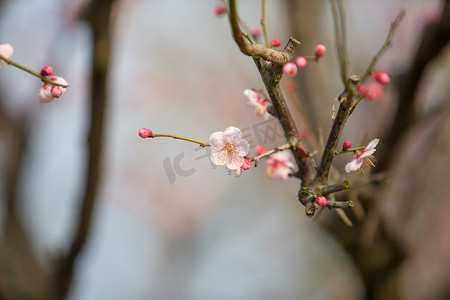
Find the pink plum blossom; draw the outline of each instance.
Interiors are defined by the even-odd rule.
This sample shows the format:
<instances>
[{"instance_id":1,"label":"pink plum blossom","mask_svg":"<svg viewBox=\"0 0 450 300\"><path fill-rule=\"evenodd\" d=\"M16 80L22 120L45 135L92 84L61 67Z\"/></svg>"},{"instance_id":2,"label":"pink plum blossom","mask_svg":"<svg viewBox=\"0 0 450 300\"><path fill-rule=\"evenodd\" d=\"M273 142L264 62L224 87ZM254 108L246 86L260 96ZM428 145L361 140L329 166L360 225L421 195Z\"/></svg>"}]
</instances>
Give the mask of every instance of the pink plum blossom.
<instances>
[{"instance_id":1,"label":"pink plum blossom","mask_svg":"<svg viewBox=\"0 0 450 300\"><path fill-rule=\"evenodd\" d=\"M244 161L241 167L235 170L232 170L235 172L235 176L237 177L241 177L239 176L241 175L243 170L248 170L250 168L251 164L251 160L247 159L244 159Z\"/></svg>"},{"instance_id":2,"label":"pink plum blossom","mask_svg":"<svg viewBox=\"0 0 450 300\"><path fill-rule=\"evenodd\" d=\"M326 49L327 50L325 46L321 44L317 44L319 45L316 45L315 51L315 55L317 58L322 56L326 53Z\"/></svg>"},{"instance_id":3,"label":"pink plum blossom","mask_svg":"<svg viewBox=\"0 0 450 300\"><path fill-rule=\"evenodd\" d=\"M152 137L152 131L146 128L143 128L139 129L138 133L141 138L147 138Z\"/></svg>"},{"instance_id":4,"label":"pink plum blossom","mask_svg":"<svg viewBox=\"0 0 450 300\"><path fill-rule=\"evenodd\" d=\"M243 94L247 97L249 105L253 106L255 110L257 116L265 115L264 116L265 119L268 119L270 115L267 111L267 105L263 99L254 91L250 89L245 89L247 90L244 90Z\"/></svg>"},{"instance_id":5,"label":"pink plum blossom","mask_svg":"<svg viewBox=\"0 0 450 300\"><path fill-rule=\"evenodd\" d=\"M9 44L0 44L0 56L1 54L4 58L8 59L12 56L14 52L14 48ZM4 61L0 59L0 69Z\"/></svg>"},{"instance_id":6,"label":"pink plum blossom","mask_svg":"<svg viewBox=\"0 0 450 300\"><path fill-rule=\"evenodd\" d=\"M224 132L221 131L215 132L211 135L209 139L209 143L213 149L211 152L210 157L211 161L216 165L225 165L228 169L233 171L241 168L244 162L244 157L249 151L249 145L247 141L242 138L242 133L240 129L232 126L227 128Z\"/></svg>"},{"instance_id":7,"label":"pink plum blossom","mask_svg":"<svg viewBox=\"0 0 450 300\"><path fill-rule=\"evenodd\" d=\"M318 205L322 207L326 206L327 202L327 198L323 196L320 196L315 199L315 200Z\"/></svg>"},{"instance_id":8,"label":"pink plum blossom","mask_svg":"<svg viewBox=\"0 0 450 300\"><path fill-rule=\"evenodd\" d=\"M46 65L48 66L44 66L41 70L41 75L46 76L50 76L52 75L54 71L51 65Z\"/></svg>"},{"instance_id":9,"label":"pink plum blossom","mask_svg":"<svg viewBox=\"0 0 450 300\"><path fill-rule=\"evenodd\" d=\"M290 62L288 62L284 64L282 69L283 73L290 77L295 76L297 73L297 67L294 63Z\"/></svg>"},{"instance_id":10,"label":"pink plum blossom","mask_svg":"<svg viewBox=\"0 0 450 300\"><path fill-rule=\"evenodd\" d=\"M364 97L368 100L377 100L383 96L384 90L382 84L376 81L373 81L366 84L360 85L357 86L357 91L359 95Z\"/></svg>"},{"instance_id":11,"label":"pink plum blossom","mask_svg":"<svg viewBox=\"0 0 450 300\"><path fill-rule=\"evenodd\" d=\"M352 145L350 141L347 140L347 142L346 140L343 144L343 150L347 150L347 149L351 148Z\"/></svg>"},{"instance_id":12,"label":"pink plum blossom","mask_svg":"<svg viewBox=\"0 0 450 300\"><path fill-rule=\"evenodd\" d=\"M283 152L278 152L269 156L266 163L266 168L267 166L266 172L267 176L276 180L282 181L288 179L290 175L293 172L294 164L289 161L290 157L290 152L286 151L281 151Z\"/></svg>"},{"instance_id":13,"label":"pink plum blossom","mask_svg":"<svg viewBox=\"0 0 450 300\"><path fill-rule=\"evenodd\" d=\"M355 155L353 157L352 161L348 163L345 167L345 170L347 173L358 170L362 173L366 167L374 166L375 158L372 154L376 151L375 147L376 147L379 141L379 139L374 139L365 147L363 149L359 151L355 151Z\"/></svg>"},{"instance_id":14,"label":"pink plum blossom","mask_svg":"<svg viewBox=\"0 0 450 300\"><path fill-rule=\"evenodd\" d=\"M273 47L279 47L281 45L281 41L278 39L274 39L270 41L270 46Z\"/></svg>"},{"instance_id":15,"label":"pink plum blossom","mask_svg":"<svg viewBox=\"0 0 450 300\"><path fill-rule=\"evenodd\" d=\"M265 147L264 147L260 145L257 145L255 148L255 152L257 156L258 154L258 156L268 151L267 150Z\"/></svg>"},{"instance_id":16,"label":"pink plum blossom","mask_svg":"<svg viewBox=\"0 0 450 300\"><path fill-rule=\"evenodd\" d=\"M55 98L57 98L62 95L61 94L65 92L66 88L65 88L58 86L54 86L49 83L45 82L41 88L40 89L38 94L40 102L43 103L48 103L52 102ZM63 78L62 77L54 76L49 79L57 83L65 85L68 85L67 81ZM54 88L57 87L59 88Z\"/></svg>"},{"instance_id":17,"label":"pink plum blossom","mask_svg":"<svg viewBox=\"0 0 450 300\"><path fill-rule=\"evenodd\" d=\"M214 11L217 16L220 16L226 13L226 7L223 5L219 4L214 7Z\"/></svg>"},{"instance_id":18,"label":"pink plum blossom","mask_svg":"<svg viewBox=\"0 0 450 300\"><path fill-rule=\"evenodd\" d=\"M251 31L251 35L256 39L258 39L263 33L263 32L262 28L258 27L256 28L255 29Z\"/></svg>"},{"instance_id":19,"label":"pink plum blossom","mask_svg":"<svg viewBox=\"0 0 450 300\"><path fill-rule=\"evenodd\" d=\"M295 90L297 86L295 82L296 81L291 80L287 80L285 83L286 88L290 91L294 91Z\"/></svg>"},{"instance_id":20,"label":"pink plum blossom","mask_svg":"<svg viewBox=\"0 0 450 300\"><path fill-rule=\"evenodd\" d=\"M380 71L376 71L375 73L374 71L374 76L375 80L381 84L388 84L390 82L390 78L388 74L384 72Z\"/></svg>"},{"instance_id":21,"label":"pink plum blossom","mask_svg":"<svg viewBox=\"0 0 450 300\"><path fill-rule=\"evenodd\" d=\"M298 56L295 60L296 65L300 68L302 68L306 67L307 63L307 62L306 58L302 56Z\"/></svg>"}]
</instances>

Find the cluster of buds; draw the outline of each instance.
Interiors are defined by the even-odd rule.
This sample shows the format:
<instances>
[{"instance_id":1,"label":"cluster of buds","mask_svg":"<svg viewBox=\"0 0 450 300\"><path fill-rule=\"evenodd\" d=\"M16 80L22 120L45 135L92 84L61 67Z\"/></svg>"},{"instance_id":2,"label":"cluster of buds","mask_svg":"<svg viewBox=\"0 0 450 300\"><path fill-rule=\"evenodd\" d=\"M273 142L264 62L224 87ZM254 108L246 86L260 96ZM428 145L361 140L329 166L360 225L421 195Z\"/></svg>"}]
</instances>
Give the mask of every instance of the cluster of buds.
<instances>
[{"instance_id":1,"label":"cluster of buds","mask_svg":"<svg viewBox=\"0 0 450 300\"><path fill-rule=\"evenodd\" d=\"M56 76L48 78L52 83L43 80L44 82L43 86L39 90L38 95L40 103L48 103L52 102L55 98L59 98L66 90L68 86L67 82L64 78ZM8 44L0 44L0 68L5 61L9 64L13 65L22 69L42 79L44 77L51 76L54 72L53 68L49 65L42 68L40 74L16 63L10 60L10 58L14 52L14 48Z\"/></svg>"},{"instance_id":2,"label":"cluster of buds","mask_svg":"<svg viewBox=\"0 0 450 300\"><path fill-rule=\"evenodd\" d=\"M313 60L317 62L319 61L320 57L322 57L326 52L326 48L323 44L318 44L315 48L315 52L314 56L309 57L299 56L295 58L294 62L288 62L283 65L283 73L288 76L291 77L295 76L297 74L298 68L303 68L307 66L308 60Z\"/></svg>"},{"instance_id":3,"label":"cluster of buds","mask_svg":"<svg viewBox=\"0 0 450 300\"><path fill-rule=\"evenodd\" d=\"M53 85L45 81L43 85L39 90L39 101L42 103L48 103L52 102L56 98L58 98L65 92L66 88L58 85ZM49 65L42 68L41 73L42 76L51 76L55 70ZM51 81L67 86L68 84L64 78L55 76L49 78Z\"/></svg>"}]
</instances>

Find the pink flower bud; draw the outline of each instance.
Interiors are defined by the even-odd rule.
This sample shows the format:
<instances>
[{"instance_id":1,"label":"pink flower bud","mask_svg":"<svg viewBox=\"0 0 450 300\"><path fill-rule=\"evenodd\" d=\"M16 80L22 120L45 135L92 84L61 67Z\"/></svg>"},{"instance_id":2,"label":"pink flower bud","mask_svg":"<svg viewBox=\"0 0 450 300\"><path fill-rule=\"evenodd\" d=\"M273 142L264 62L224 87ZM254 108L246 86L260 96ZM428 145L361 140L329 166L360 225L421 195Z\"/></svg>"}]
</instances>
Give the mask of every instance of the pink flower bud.
<instances>
[{"instance_id":1,"label":"pink flower bud","mask_svg":"<svg viewBox=\"0 0 450 300\"><path fill-rule=\"evenodd\" d=\"M224 5L220 5L220 4L215 6L214 11L217 17L218 16L223 15L225 12L226 14L226 7Z\"/></svg>"},{"instance_id":2,"label":"pink flower bud","mask_svg":"<svg viewBox=\"0 0 450 300\"><path fill-rule=\"evenodd\" d=\"M296 65L300 68L304 68L307 64L307 62L306 58L302 56L298 56L295 61Z\"/></svg>"},{"instance_id":3,"label":"pink flower bud","mask_svg":"<svg viewBox=\"0 0 450 300\"><path fill-rule=\"evenodd\" d=\"M286 87L289 91L293 91L295 90L297 86L296 83L292 80L287 80L285 83Z\"/></svg>"},{"instance_id":4,"label":"pink flower bud","mask_svg":"<svg viewBox=\"0 0 450 300\"><path fill-rule=\"evenodd\" d=\"M68 85L67 81L63 78L58 76L54 76L50 78L50 80L55 82L59 84L66 85L66 86ZM63 87L60 87L62 91L63 94L65 92L67 88Z\"/></svg>"},{"instance_id":5,"label":"pink flower bud","mask_svg":"<svg viewBox=\"0 0 450 300\"><path fill-rule=\"evenodd\" d=\"M383 86L379 83L375 81L376 82L371 82L366 84L357 86L357 91L359 95L364 97L369 100L376 100L382 97L384 92L383 90Z\"/></svg>"},{"instance_id":6,"label":"pink flower bud","mask_svg":"<svg viewBox=\"0 0 450 300\"><path fill-rule=\"evenodd\" d=\"M343 144L343 150L346 150L351 148L352 146L351 142L347 140L347 142L346 140Z\"/></svg>"},{"instance_id":7,"label":"pink flower bud","mask_svg":"<svg viewBox=\"0 0 450 300\"><path fill-rule=\"evenodd\" d=\"M282 69L284 74L291 77L296 75L297 73L297 67L294 63L290 62L288 62L284 64Z\"/></svg>"},{"instance_id":8,"label":"pink flower bud","mask_svg":"<svg viewBox=\"0 0 450 300\"><path fill-rule=\"evenodd\" d=\"M272 39L274 40L270 41L270 46L273 47L279 47L281 45L281 41L278 39Z\"/></svg>"},{"instance_id":9,"label":"pink flower bud","mask_svg":"<svg viewBox=\"0 0 450 300\"><path fill-rule=\"evenodd\" d=\"M43 67L41 71L41 75L45 76L49 76L53 74L54 71L51 65L46 65L48 66Z\"/></svg>"},{"instance_id":10,"label":"pink flower bud","mask_svg":"<svg viewBox=\"0 0 450 300\"><path fill-rule=\"evenodd\" d=\"M268 151L267 150L265 147L264 147L260 145L259 145L255 147L255 151L256 155L260 155Z\"/></svg>"},{"instance_id":11,"label":"pink flower bud","mask_svg":"<svg viewBox=\"0 0 450 300\"><path fill-rule=\"evenodd\" d=\"M326 50L327 50L325 46L321 44L317 44L319 45L316 45L315 51L315 55L317 58L323 56L325 54Z\"/></svg>"},{"instance_id":12,"label":"pink flower bud","mask_svg":"<svg viewBox=\"0 0 450 300\"><path fill-rule=\"evenodd\" d=\"M51 93L52 97L59 98L62 94L63 92L61 87L59 86L52 86L51 91Z\"/></svg>"},{"instance_id":13,"label":"pink flower bud","mask_svg":"<svg viewBox=\"0 0 450 300\"><path fill-rule=\"evenodd\" d=\"M247 159L245 159L244 162L241 167L243 170L248 170L250 168L251 164L251 160Z\"/></svg>"},{"instance_id":14,"label":"pink flower bud","mask_svg":"<svg viewBox=\"0 0 450 300\"><path fill-rule=\"evenodd\" d=\"M384 72L380 71L376 71L375 73L374 71L374 76L375 80L379 82L381 84L388 84L390 82L390 78L388 74Z\"/></svg>"},{"instance_id":15,"label":"pink flower bud","mask_svg":"<svg viewBox=\"0 0 450 300\"><path fill-rule=\"evenodd\" d=\"M323 196L320 196L315 199L315 200L318 205L322 207L326 206L327 202L327 198Z\"/></svg>"},{"instance_id":16,"label":"pink flower bud","mask_svg":"<svg viewBox=\"0 0 450 300\"><path fill-rule=\"evenodd\" d=\"M150 129L144 128L140 128L142 129L139 129L138 133L141 138L148 138L153 136L152 131L148 130Z\"/></svg>"},{"instance_id":17,"label":"pink flower bud","mask_svg":"<svg viewBox=\"0 0 450 300\"><path fill-rule=\"evenodd\" d=\"M252 34L253 38L257 39L261 36L263 32L261 28L258 27L251 31L251 36Z\"/></svg>"}]
</instances>

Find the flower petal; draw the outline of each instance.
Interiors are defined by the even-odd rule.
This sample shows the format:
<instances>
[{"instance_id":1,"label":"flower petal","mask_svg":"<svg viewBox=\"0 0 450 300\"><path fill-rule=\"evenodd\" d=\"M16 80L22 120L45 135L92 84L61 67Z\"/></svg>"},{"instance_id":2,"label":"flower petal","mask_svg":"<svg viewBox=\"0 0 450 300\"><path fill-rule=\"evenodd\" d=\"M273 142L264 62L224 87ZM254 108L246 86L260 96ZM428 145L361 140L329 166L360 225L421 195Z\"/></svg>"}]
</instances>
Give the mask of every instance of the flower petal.
<instances>
[{"instance_id":1,"label":"flower petal","mask_svg":"<svg viewBox=\"0 0 450 300\"><path fill-rule=\"evenodd\" d=\"M236 151L237 155L242 156L246 156L250 149L249 143L245 140L242 139L236 146Z\"/></svg>"},{"instance_id":2,"label":"flower petal","mask_svg":"<svg viewBox=\"0 0 450 300\"><path fill-rule=\"evenodd\" d=\"M228 155L225 149L221 148L213 148L212 152L211 150L210 158L212 162L216 165L224 165L227 163L228 159Z\"/></svg>"},{"instance_id":3,"label":"flower petal","mask_svg":"<svg viewBox=\"0 0 450 300\"><path fill-rule=\"evenodd\" d=\"M347 173L358 170L361 166L363 162L363 159L361 159L357 158L359 159L354 159L345 166L345 170Z\"/></svg>"},{"instance_id":4,"label":"flower petal","mask_svg":"<svg viewBox=\"0 0 450 300\"><path fill-rule=\"evenodd\" d=\"M228 157L228 161L226 165L228 169L233 170L235 170L241 167L244 161L244 157L243 156L235 155L229 155Z\"/></svg>"},{"instance_id":5,"label":"flower petal","mask_svg":"<svg viewBox=\"0 0 450 300\"><path fill-rule=\"evenodd\" d=\"M257 93L250 89L245 89L243 93L247 98L249 101L251 105L258 105L258 99L259 97Z\"/></svg>"},{"instance_id":6,"label":"flower petal","mask_svg":"<svg viewBox=\"0 0 450 300\"><path fill-rule=\"evenodd\" d=\"M226 129L223 133L223 139L225 142L226 143L230 143L235 144L238 140L242 139L242 133L240 129L236 127L232 126L231 126L227 128Z\"/></svg>"},{"instance_id":7,"label":"flower petal","mask_svg":"<svg viewBox=\"0 0 450 300\"><path fill-rule=\"evenodd\" d=\"M220 131L212 133L209 139L209 144L214 148L220 148L224 147L225 144L223 140L223 132Z\"/></svg>"},{"instance_id":8,"label":"flower petal","mask_svg":"<svg viewBox=\"0 0 450 300\"><path fill-rule=\"evenodd\" d=\"M276 180L280 181L288 179L290 174L292 173L291 170L285 167L279 167L281 168L276 168L272 174L272 178Z\"/></svg>"},{"instance_id":9,"label":"flower petal","mask_svg":"<svg viewBox=\"0 0 450 300\"><path fill-rule=\"evenodd\" d=\"M363 158L371 155L376 151L375 147L376 147L379 141L379 139L374 139L363 149L361 154L360 157L361 158Z\"/></svg>"}]
</instances>

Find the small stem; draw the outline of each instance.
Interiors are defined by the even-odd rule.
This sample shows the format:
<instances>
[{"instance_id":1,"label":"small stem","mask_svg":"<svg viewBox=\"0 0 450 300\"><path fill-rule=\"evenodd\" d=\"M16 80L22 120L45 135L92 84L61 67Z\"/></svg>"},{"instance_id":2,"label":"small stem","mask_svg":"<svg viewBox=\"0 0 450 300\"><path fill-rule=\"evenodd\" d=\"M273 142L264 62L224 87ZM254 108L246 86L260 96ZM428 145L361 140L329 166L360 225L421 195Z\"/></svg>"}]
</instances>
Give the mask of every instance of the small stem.
<instances>
[{"instance_id":1,"label":"small stem","mask_svg":"<svg viewBox=\"0 0 450 300\"><path fill-rule=\"evenodd\" d=\"M264 0L262 0L262 16L261 23L263 31L266 47L269 47L269 40L267 28L266 19L266 1Z\"/></svg>"},{"instance_id":2,"label":"small stem","mask_svg":"<svg viewBox=\"0 0 450 300\"><path fill-rule=\"evenodd\" d=\"M166 134L153 134L149 137L153 138L156 137L168 137L176 139L183 140L195 143L200 144L200 146L204 147L206 146L210 146L210 144L206 142L204 142L197 140L189 138L184 137L182 136Z\"/></svg>"},{"instance_id":3,"label":"small stem","mask_svg":"<svg viewBox=\"0 0 450 300\"><path fill-rule=\"evenodd\" d=\"M349 111L347 117L346 121L347 121L351 114L352 114L356 107L359 103L364 97L365 96L360 96L352 106Z\"/></svg>"},{"instance_id":4,"label":"small stem","mask_svg":"<svg viewBox=\"0 0 450 300\"><path fill-rule=\"evenodd\" d=\"M256 164L260 159L261 159L269 156L277 152L278 152L291 148L291 145L288 143L285 144L281 146L277 147L276 147L273 149L264 153L260 154L260 155L250 159L253 161L255 161Z\"/></svg>"},{"instance_id":5,"label":"small stem","mask_svg":"<svg viewBox=\"0 0 450 300\"><path fill-rule=\"evenodd\" d=\"M362 147L358 147L345 150L338 151L334 154L339 155L344 153L348 153L357 151L361 150L365 148L365 146L360 146Z\"/></svg>"},{"instance_id":6,"label":"small stem","mask_svg":"<svg viewBox=\"0 0 450 300\"><path fill-rule=\"evenodd\" d=\"M326 186L321 189L321 194L324 196L341 191L346 190L350 188L350 184L348 181L344 181L342 182L337 184Z\"/></svg>"},{"instance_id":7,"label":"small stem","mask_svg":"<svg viewBox=\"0 0 450 300\"><path fill-rule=\"evenodd\" d=\"M348 74L347 67L348 63L347 62L346 38L345 17L345 13L343 9L343 6L341 2L337 0L330 0L331 5L335 31L336 41L336 46L338 54L338 58L340 65L341 79L346 89L349 89L350 87L347 80L347 72ZM338 2L338 5L335 3Z\"/></svg>"},{"instance_id":8,"label":"small stem","mask_svg":"<svg viewBox=\"0 0 450 300\"><path fill-rule=\"evenodd\" d=\"M329 208L353 208L355 204L353 201L328 201L326 206Z\"/></svg>"},{"instance_id":9,"label":"small stem","mask_svg":"<svg viewBox=\"0 0 450 300\"><path fill-rule=\"evenodd\" d=\"M9 65L12 65L18 68L35 76L48 83L52 85L60 86L67 89L68 85L61 84L53 81L47 78L39 73L28 68L24 66L1 55L0 54L0 59L4 61Z\"/></svg>"},{"instance_id":10,"label":"small stem","mask_svg":"<svg viewBox=\"0 0 450 300\"><path fill-rule=\"evenodd\" d=\"M247 40L252 44L256 44L255 42L250 35L244 32L241 33L247 38Z\"/></svg>"}]
</instances>

